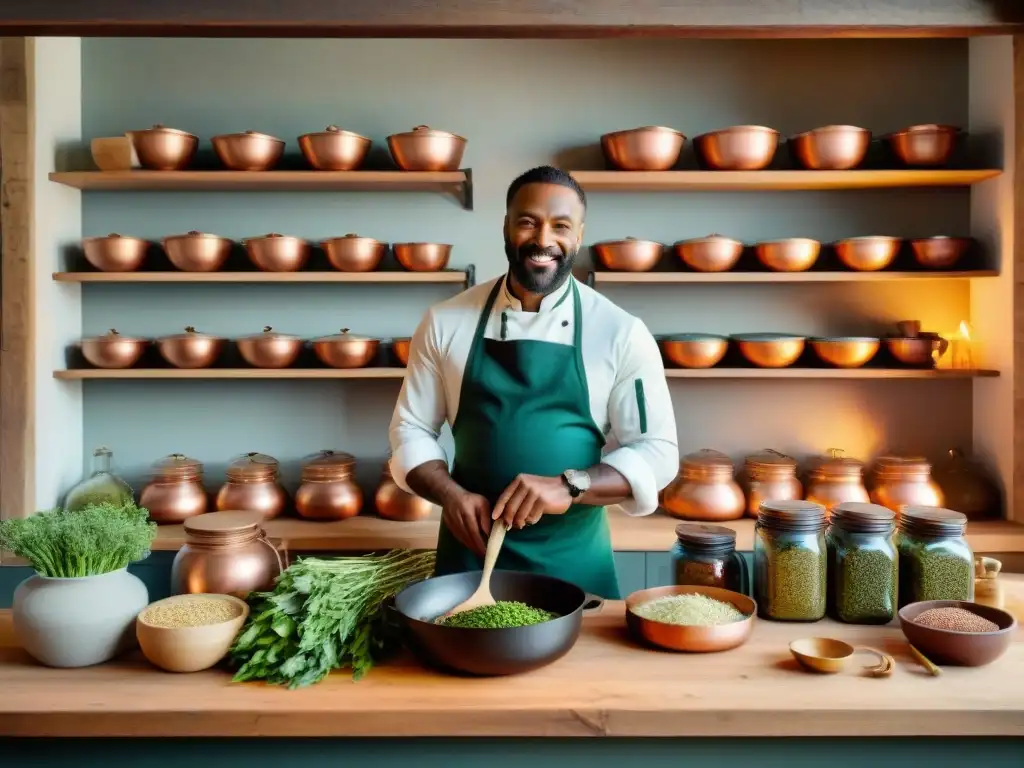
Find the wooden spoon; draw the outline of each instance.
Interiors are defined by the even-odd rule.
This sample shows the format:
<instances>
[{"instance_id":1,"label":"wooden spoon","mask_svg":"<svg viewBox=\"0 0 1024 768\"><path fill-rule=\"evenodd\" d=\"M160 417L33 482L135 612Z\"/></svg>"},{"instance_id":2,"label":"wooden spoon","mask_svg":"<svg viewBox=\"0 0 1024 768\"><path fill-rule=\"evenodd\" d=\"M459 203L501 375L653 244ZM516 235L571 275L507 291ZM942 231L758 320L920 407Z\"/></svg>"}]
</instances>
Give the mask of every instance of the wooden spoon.
<instances>
[{"instance_id":1,"label":"wooden spoon","mask_svg":"<svg viewBox=\"0 0 1024 768\"><path fill-rule=\"evenodd\" d=\"M482 573L480 583L476 590L469 598L452 609L441 617L440 622L457 613L484 606L493 605L497 602L491 594L490 585L490 579L499 553L502 547L507 528L503 523L495 523L492 527L487 543Z\"/></svg>"}]
</instances>

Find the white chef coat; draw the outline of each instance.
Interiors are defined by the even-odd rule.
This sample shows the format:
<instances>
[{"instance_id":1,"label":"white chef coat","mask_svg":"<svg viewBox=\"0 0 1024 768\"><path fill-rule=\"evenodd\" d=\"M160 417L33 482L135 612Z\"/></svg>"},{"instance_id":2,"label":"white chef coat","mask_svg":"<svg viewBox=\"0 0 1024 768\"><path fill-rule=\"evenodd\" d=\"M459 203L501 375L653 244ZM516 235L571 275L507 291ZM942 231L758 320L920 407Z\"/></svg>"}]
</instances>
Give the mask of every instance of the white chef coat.
<instances>
[{"instance_id":1,"label":"white chef coat","mask_svg":"<svg viewBox=\"0 0 1024 768\"><path fill-rule=\"evenodd\" d=\"M607 440L601 461L619 471L629 482L633 497L620 504L629 515L646 515L658 509L658 492L669 484L678 472L679 458L676 425L662 359L657 343L642 321L621 309L601 294L571 277L562 288L544 298L538 312L526 312L505 285L498 293L484 332L487 339L536 340L573 345L573 306L570 281L576 282L580 294L582 318L582 357L589 391L591 415ZM407 372L389 429L392 475L398 486L410 492L405 476L419 465L434 460L449 460L438 439L444 422L454 423L458 412L463 376L479 319L496 279L468 290L429 309L412 338Z\"/></svg>"}]
</instances>

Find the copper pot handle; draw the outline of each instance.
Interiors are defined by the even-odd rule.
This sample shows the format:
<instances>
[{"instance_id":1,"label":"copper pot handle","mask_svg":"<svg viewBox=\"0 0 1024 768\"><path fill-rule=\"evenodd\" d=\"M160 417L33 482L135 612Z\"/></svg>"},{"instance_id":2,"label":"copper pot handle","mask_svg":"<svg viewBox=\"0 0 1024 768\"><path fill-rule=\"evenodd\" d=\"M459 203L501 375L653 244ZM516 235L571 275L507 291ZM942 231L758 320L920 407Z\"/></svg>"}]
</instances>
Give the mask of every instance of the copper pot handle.
<instances>
[{"instance_id":1,"label":"copper pot handle","mask_svg":"<svg viewBox=\"0 0 1024 768\"><path fill-rule=\"evenodd\" d=\"M281 555L279 551L268 539L265 531L261 530L258 536L259 541L269 547L274 554L279 570L279 574L285 570L285 569Z\"/></svg>"}]
</instances>

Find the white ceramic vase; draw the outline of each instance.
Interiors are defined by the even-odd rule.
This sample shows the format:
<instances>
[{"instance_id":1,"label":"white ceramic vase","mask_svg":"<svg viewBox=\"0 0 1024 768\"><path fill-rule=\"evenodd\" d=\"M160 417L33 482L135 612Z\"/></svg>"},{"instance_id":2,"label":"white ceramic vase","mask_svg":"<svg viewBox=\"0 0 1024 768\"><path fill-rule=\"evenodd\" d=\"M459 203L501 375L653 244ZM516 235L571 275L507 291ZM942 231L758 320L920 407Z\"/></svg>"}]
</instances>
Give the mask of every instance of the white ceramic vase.
<instances>
[{"instance_id":1,"label":"white ceramic vase","mask_svg":"<svg viewBox=\"0 0 1024 768\"><path fill-rule=\"evenodd\" d=\"M135 618L148 605L148 591L144 583L125 568L100 575L78 578L52 578L34 575L22 582L14 593L12 612L15 634L22 647L40 663L53 667L85 667L105 662L135 645Z\"/></svg>"}]
</instances>

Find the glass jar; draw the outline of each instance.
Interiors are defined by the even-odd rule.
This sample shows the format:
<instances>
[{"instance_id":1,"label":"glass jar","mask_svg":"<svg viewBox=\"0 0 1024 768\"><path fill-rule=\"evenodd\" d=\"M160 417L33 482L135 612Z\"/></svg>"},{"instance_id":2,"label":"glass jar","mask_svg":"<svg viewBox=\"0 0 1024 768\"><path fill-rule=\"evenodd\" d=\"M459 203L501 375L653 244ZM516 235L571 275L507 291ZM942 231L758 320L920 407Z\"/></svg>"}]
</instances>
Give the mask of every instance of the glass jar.
<instances>
[{"instance_id":1,"label":"glass jar","mask_svg":"<svg viewBox=\"0 0 1024 768\"><path fill-rule=\"evenodd\" d=\"M92 470L89 476L71 489L65 496L64 511L76 511L95 504L110 503L120 507L135 501L133 491L129 484L112 472L113 453L109 448L99 447L93 453Z\"/></svg>"},{"instance_id":2,"label":"glass jar","mask_svg":"<svg viewBox=\"0 0 1024 768\"><path fill-rule=\"evenodd\" d=\"M781 621L817 621L824 617L826 611L827 573L827 550L825 541L826 511L822 505L806 501L764 501L761 505L755 527L754 550L754 591L760 617Z\"/></svg>"},{"instance_id":3,"label":"glass jar","mask_svg":"<svg viewBox=\"0 0 1024 768\"><path fill-rule=\"evenodd\" d=\"M885 506L898 514L904 506L930 507L941 507L944 503L943 493L931 476L931 464L921 457L882 456L876 461L870 489L870 498L873 503Z\"/></svg>"},{"instance_id":4,"label":"glass jar","mask_svg":"<svg viewBox=\"0 0 1024 768\"><path fill-rule=\"evenodd\" d=\"M893 620L897 611L898 555L894 539L895 513L880 505L851 502L838 505L832 513L826 539L829 557L828 570L829 581L828 598L830 616L840 621L855 624L886 624Z\"/></svg>"},{"instance_id":5,"label":"glass jar","mask_svg":"<svg viewBox=\"0 0 1024 768\"><path fill-rule=\"evenodd\" d=\"M756 518L763 500L800 500L803 496L803 487L797 476L797 460L773 449L766 449L760 453L746 457L741 486L746 494L746 511L748 516Z\"/></svg>"},{"instance_id":6,"label":"glass jar","mask_svg":"<svg viewBox=\"0 0 1024 768\"><path fill-rule=\"evenodd\" d=\"M938 600L972 601L974 591L974 561L971 549L965 537L967 518L961 513L936 507L907 507L902 510L899 522L898 548L899 552L899 607L919 601Z\"/></svg>"},{"instance_id":7,"label":"glass jar","mask_svg":"<svg viewBox=\"0 0 1024 768\"><path fill-rule=\"evenodd\" d=\"M736 532L723 526L694 523L681 523L675 529L677 540L671 550L675 585L686 585L716 587L748 595L750 586L747 565L743 555L735 551Z\"/></svg>"}]
</instances>

